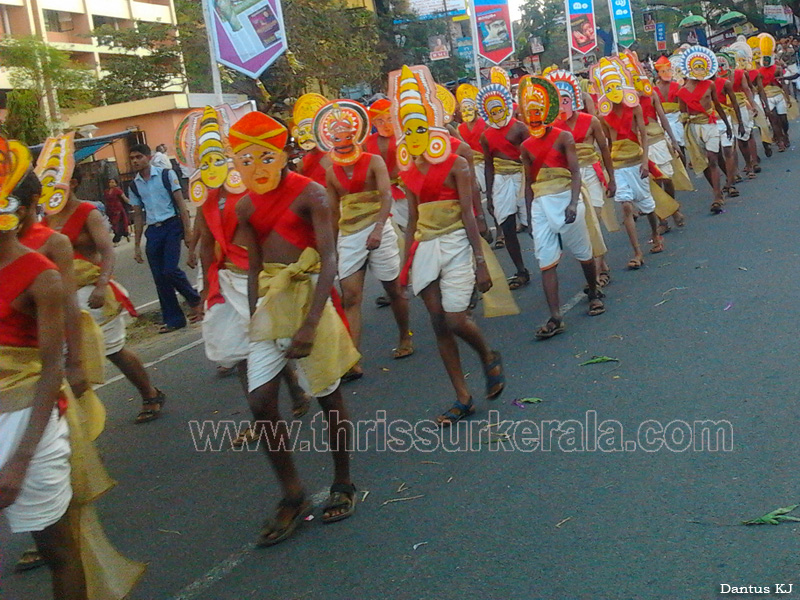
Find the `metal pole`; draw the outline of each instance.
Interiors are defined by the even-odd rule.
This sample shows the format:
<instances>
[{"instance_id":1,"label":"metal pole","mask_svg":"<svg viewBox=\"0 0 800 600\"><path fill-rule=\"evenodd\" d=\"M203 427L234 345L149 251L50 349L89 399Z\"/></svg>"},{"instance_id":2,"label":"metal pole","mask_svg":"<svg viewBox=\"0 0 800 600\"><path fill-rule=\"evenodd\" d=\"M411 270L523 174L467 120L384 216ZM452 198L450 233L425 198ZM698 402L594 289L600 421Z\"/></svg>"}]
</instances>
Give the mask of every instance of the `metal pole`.
<instances>
[{"instance_id":1,"label":"metal pole","mask_svg":"<svg viewBox=\"0 0 800 600\"><path fill-rule=\"evenodd\" d=\"M470 20L472 35L473 56L476 85L479 89L481 86L481 81L479 60L478 47L478 33L476 9L475 7L474 0L470 0L469 3L471 15L470 16Z\"/></svg>"},{"instance_id":2,"label":"metal pole","mask_svg":"<svg viewBox=\"0 0 800 600\"><path fill-rule=\"evenodd\" d=\"M564 4L565 8L565 19L567 22L568 47L569 59L569 71L573 73L573 58L572 35L571 24L570 20L569 0L565 0Z\"/></svg>"},{"instance_id":3,"label":"metal pole","mask_svg":"<svg viewBox=\"0 0 800 600\"><path fill-rule=\"evenodd\" d=\"M202 0L203 14L206 28L209 51L209 55L213 88L213 93L215 97L215 102L218 106L224 103L222 91L221 80L218 64L216 60L214 41L211 29L214 24L209 8L209 4L211 0Z\"/></svg>"},{"instance_id":4,"label":"metal pole","mask_svg":"<svg viewBox=\"0 0 800 600\"><path fill-rule=\"evenodd\" d=\"M615 22L614 13L613 0L608 0L609 13L611 21L611 25L613 38L614 44L613 42L612 54L616 54L618 51L618 42L617 31Z\"/></svg>"}]
</instances>

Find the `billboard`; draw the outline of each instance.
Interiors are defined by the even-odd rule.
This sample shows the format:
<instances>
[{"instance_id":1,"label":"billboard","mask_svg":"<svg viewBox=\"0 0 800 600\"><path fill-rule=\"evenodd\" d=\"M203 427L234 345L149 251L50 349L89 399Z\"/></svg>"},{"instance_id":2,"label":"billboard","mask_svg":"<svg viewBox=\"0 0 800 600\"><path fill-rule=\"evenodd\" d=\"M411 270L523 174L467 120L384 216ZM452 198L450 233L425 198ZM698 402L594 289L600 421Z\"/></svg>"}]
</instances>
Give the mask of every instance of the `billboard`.
<instances>
[{"instance_id":1,"label":"billboard","mask_svg":"<svg viewBox=\"0 0 800 600\"><path fill-rule=\"evenodd\" d=\"M497 65L513 54L515 50L508 0L472 0L473 26L473 31L477 32L478 54Z\"/></svg>"},{"instance_id":2,"label":"billboard","mask_svg":"<svg viewBox=\"0 0 800 600\"><path fill-rule=\"evenodd\" d=\"M465 13L465 0L408 0L408 5L409 11L415 15L421 20L426 20L443 16L453 16Z\"/></svg>"},{"instance_id":3,"label":"billboard","mask_svg":"<svg viewBox=\"0 0 800 600\"><path fill-rule=\"evenodd\" d=\"M286 36L280 0L242 0L235 2L228 0L202 0L207 3L208 14L210 18L209 26L213 40L215 53L217 61L252 78L256 78L268 68L287 48Z\"/></svg>"},{"instance_id":4,"label":"billboard","mask_svg":"<svg viewBox=\"0 0 800 600\"><path fill-rule=\"evenodd\" d=\"M632 15L630 0L609 0L609 6L612 17L613 26L615 30L617 42L622 47L629 48L636 40L635 28Z\"/></svg>"},{"instance_id":5,"label":"billboard","mask_svg":"<svg viewBox=\"0 0 800 600\"><path fill-rule=\"evenodd\" d=\"M667 49L666 34L666 27L665 23L657 23L655 26L655 35L656 47L657 51L663 51Z\"/></svg>"},{"instance_id":6,"label":"billboard","mask_svg":"<svg viewBox=\"0 0 800 600\"><path fill-rule=\"evenodd\" d=\"M447 59L450 57L450 47L446 38L443 34L428 36L429 55L431 61Z\"/></svg>"},{"instance_id":7,"label":"billboard","mask_svg":"<svg viewBox=\"0 0 800 600\"><path fill-rule=\"evenodd\" d=\"M569 43L573 50L581 54L587 54L597 47L597 43L593 0L566 0L565 4L567 16Z\"/></svg>"},{"instance_id":8,"label":"billboard","mask_svg":"<svg viewBox=\"0 0 800 600\"><path fill-rule=\"evenodd\" d=\"M654 13L650 12L642 12L643 24L643 31L648 32L656 32L656 22Z\"/></svg>"}]
</instances>

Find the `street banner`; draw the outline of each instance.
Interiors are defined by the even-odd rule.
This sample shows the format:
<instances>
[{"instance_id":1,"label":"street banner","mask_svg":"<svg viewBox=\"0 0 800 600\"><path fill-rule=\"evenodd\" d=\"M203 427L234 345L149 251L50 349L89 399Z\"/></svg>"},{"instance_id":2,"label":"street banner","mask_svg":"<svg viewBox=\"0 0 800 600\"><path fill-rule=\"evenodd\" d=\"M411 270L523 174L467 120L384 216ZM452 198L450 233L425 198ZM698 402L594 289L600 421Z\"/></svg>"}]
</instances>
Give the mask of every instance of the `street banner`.
<instances>
[{"instance_id":1,"label":"street banner","mask_svg":"<svg viewBox=\"0 0 800 600\"><path fill-rule=\"evenodd\" d=\"M581 54L585 54L591 51L597 47L597 43L595 27L595 20L593 0L566 0L565 4L567 16L569 43L573 50Z\"/></svg>"},{"instance_id":2,"label":"street banner","mask_svg":"<svg viewBox=\"0 0 800 600\"><path fill-rule=\"evenodd\" d=\"M478 54L497 65L513 54L515 50L509 9L508 0L473 0L472 4L474 23L474 28L477 32L478 44Z\"/></svg>"},{"instance_id":3,"label":"street banner","mask_svg":"<svg viewBox=\"0 0 800 600\"><path fill-rule=\"evenodd\" d=\"M655 26L655 35L656 47L657 51L663 51L667 49L666 34L666 27L665 23L657 23Z\"/></svg>"},{"instance_id":4,"label":"street banner","mask_svg":"<svg viewBox=\"0 0 800 600\"><path fill-rule=\"evenodd\" d=\"M408 0L408 7L410 12L417 16L418 20L427 20L444 17L461 15L465 13L465 0Z\"/></svg>"},{"instance_id":5,"label":"street banner","mask_svg":"<svg viewBox=\"0 0 800 600\"><path fill-rule=\"evenodd\" d=\"M625 48L629 48L635 41L636 37L630 0L609 0L609 7L612 18L613 26L616 32L616 40L619 45Z\"/></svg>"},{"instance_id":6,"label":"street banner","mask_svg":"<svg viewBox=\"0 0 800 600\"><path fill-rule=\"evenodd\" d=\"M431 62L432 61L447 59L450 57L450 47L444 35L434 35L428 37L429 54Z\"/></svg>"},{"instance_id":7,"label":"street banner","mask_svg":"<svg viewBox=\"0 0 800 600\"><path fill-rule=\"evenodd\" d=\"M530 43L531 53L535 55L543 53L545 49L542 41L541 37L531 37Z\"/></svg>"},{"instance_id":8,"label":"street banner","mask_svg":"<svg viewBox=\"0 0 800 600\"><path fill-rule=\"evenodd\" d=\"M642 12L643 22L643 31L648 32L654 32L656 29L656 24L655 15L651 12Z\"/></svg>"},{"instance_id":9,"label":"street banner","mask_svg":"<svg viewBox=\"0 0 800 600\"><path fill-rule=\"evenodd\" d=\"M209 24L217 61L252 78L257 78L282 54L287 50L286 36L280 0L241 0L237 3L230 0L202 0L206 3L211 20Z\"/></svg>"}]
</instances>

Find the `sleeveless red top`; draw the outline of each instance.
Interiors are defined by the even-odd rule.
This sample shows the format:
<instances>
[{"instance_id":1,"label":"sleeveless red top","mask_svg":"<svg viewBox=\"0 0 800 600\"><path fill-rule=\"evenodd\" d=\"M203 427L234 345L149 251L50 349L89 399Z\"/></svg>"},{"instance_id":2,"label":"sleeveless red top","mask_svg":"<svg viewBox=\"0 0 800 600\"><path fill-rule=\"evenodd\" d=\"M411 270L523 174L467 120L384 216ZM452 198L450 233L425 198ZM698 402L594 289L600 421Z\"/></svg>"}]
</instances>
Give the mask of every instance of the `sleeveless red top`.
<instances>
[{"instance_id":1,"label":"sleeveless red top","mask_svg":"<svg viewBox=\"0 0 800 600\"><path fill-rule=\"evenodd\" d=\"M762 77L762 83L764 87L771 85L777 86L781 85L779 84L775 74L776 69L776 65L772 65L768 67L762 67L758 70Z\"/></svg>"},{"instance_id":2,"label":"sleeveless red top","mask_svg":"<svg viewBox=\"0 0 800 600\"><path fill-rule=\"evenodd\" d=\"M52 229L41 223L36 222L25 233L24 235L18 238L21 243L30 249L38 251L49 239L56 232Z\"/></svg>"},{"instance_id":3,"label":"sleeveless red top","mask_svg":"<svg viewBox=\"0 0 800 600\"><path fill-rule=\"evenodd\" d=\"M339 183L345 191L345 194L352 194L364 191L371 161L374 154L368 153L363 153L353 166L352 174L349 178L343 166L333 163L332 170Z\"/></svg>"},{"instance_id":4,"label":"sleeveless red top","mask_svg":"<svg viewBox=\"0 0 800 600\"><path fill-rule=\"evenodd\" d=\"M617 140L622 140L627 139L639 143L638 137L633 129L633 120L634 112L632 107L622 105L622 112L618 115L613 111L604 117L610 128L617 132Z\"/></svg>"},{"instance_id":5,"label":"sleeveless red top","mask_svg":"<svg viewBox=\"0 0 800 600\"><path fill-rule=\"evenodd\" d=\"M710 79L698 82L694 90L692 91L685 87L681 88L678 93L678 97L686 104L689 114L704 114L708 115L710 124L716 123L716 117L713 112L709 112L702 106L701 99L713 83Z\"/></svg>"},{"instance_id":6,"label":"sleeveless red top","mask_svg":"<svg viewBox=\"0 0 800 600\"><path fill-rule=\"evenodd\" d=\"M591 128L593 116L587 113L578 112L574 129L571 129L567 121L558 118L553 124L554 127L563 130L571 132L576 144L584 142Z\"/></svg>"},{"instance_id":7,"label":"sleeveless red top","mask_svg":"<svg viewBox=\"0 0 800 600\"><path fill-rule=\"evenodd\" d=\"M46 270L56 270L55 265L41 254L31 251L18 258L10 264L0 270L0 280L3 284L0 288L0 345L16 347L38 347L38 329L36 319L32 316L21 312L12 307L12 303L26 290L30 287L38 276Z\"/></svg>"},{"instance_id":8,"label":"sleeveless red top","mask_svg":"<svg viewBox=\"0 0 800 600\"><path fill-rule=\"evenodd\" d=\"M473 123L471 130L468 124L463 122L459 124L458 129L459 133L472 150L476 152L483 153L483 149L480 141L482 136L487 128L485 121L478 117Z\"/></svg>"},{"instance_id":9,"label":"sleeveless red top","mask_svg":"<svg viewBox=\"0 0 800 600\"><path fill-rule=\"evenodd\" d=\"M326 185L326 169L320 164L321 160L326 154L317 148L315 148L304 155L302 159L302 175L324 186Z\"/></svg>"},{"instance_id":10,"label":"sleeveless red top","mask_svg":"<svg viewBox=\"0 0 800 600\"><path fill-rule=\"evenodd\" d=\"M529 177L531 182L535 182L539 172L542 167L556 168L568 168L567 160L565 155L557 151L554 147L556 141L563 130L558 128L553 127L548 129L547 133L543 137L539 138L530 137L523 142L523 147L530 153L533 158L533 162L529 170Z\"/></svg>"},{"instance_id":11,"label":"sleeveless red top","mask_svg":"<svg viewBox=\"0 0 800 600\"><path fill-rule=\"evenodd\" d=\"M410 170L401 171L401 178L408 189L416 195L419 204L443 200L459 200L458 191L450 187L443 185L459 155L452 152L444 162L430 165L427 173L423 174L412 161Z\"/></svg>"},{"instance_id":12,"label":"sleeveless red top","mask_svg":"<svg viewBox=\"0 0 800 600\"><path fill-rule=\"evenodd\" d=\"M256 231L260 243L273 231L279 235L286 241L303 250L309 247L316 247L313 225L292 211L289 207L313 180L289 170L277 188L264 194L257 194L253 192L249 194L255 210L249 221Z\"/></svg>"},{"instance_id":13,"label":"sleeveless red top","mask_svg":"<svg viewBox=\"0 0 800 600\"><path fill-rule=\"evenodd\" d=\"M503 154L509 159L518 161L520 158L520 149L505 138L508 132L518 121L512 118L508 124L504 128L496 129L491 127L487 127L483 134L488 143L489 149Z\"/></svg>"}]
</instances>

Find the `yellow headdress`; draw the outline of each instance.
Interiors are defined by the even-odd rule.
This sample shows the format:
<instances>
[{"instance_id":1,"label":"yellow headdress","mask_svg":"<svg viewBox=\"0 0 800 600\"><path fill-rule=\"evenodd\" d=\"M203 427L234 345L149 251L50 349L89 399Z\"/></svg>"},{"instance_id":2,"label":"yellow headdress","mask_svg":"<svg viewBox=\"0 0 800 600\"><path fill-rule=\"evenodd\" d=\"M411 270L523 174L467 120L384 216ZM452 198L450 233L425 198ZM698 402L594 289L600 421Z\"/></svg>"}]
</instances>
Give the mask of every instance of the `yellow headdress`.
<instances>
[{"instance_id":1,"label":"yellow headdress","mask_svg":"<svg viewBox=\"0 0 800 600\"><path fill-rule=\"evenodd\" d=\"M313 122L317 112L329 102L324 96L314 93L307 93L299 97L294 106L292 119L294 123L291 133L301 148L307 151L312 150L316 145L313 134Z\"/></svg>"},{"instance_id":2,"label":"yellow headdress","mask_svg":"<svg viewBox=\"0 0 800 600\"><path fill-rule=\"evenodd\" d=\"M636 53L629 50L627 50L620 53L620 58L629 73L634 84L635 89L646 96L651 96L653 91L652 86L644 69L640 62Z\"/></svg>"},{"instance_id":3,"label":"yellow headdress","mask_svg":"<svg viewBox=\"0 0 800 600\"><path fill-rule=\"evenodd\" d=\"M753 66L750 68L759 68L761 65L761 42L760 35L755 35L747 39L748 44L752 50L752 54Z\"/></svg>"},{"instance_id":4,"label":"yellow headdress","mask_svg":"<svg viewBox=\"0 0 800 600\"><path fill-rule=\"evenodd\" d=\"M392 115L397 143L397 158L399 167L404 170L409 168L413 156L423 156L429 163L440 163L447 159L451 150L450 137L444 125L444 110L440 101L436 95L436 85L427 67L421 65L410 67L405 65L400 69L389 74L389 93L392 103Z\"/></svg>"},{"instance_id":5,"label":"yellow headdress","mask_svg":"<svg viewBox=\"0 0 800 600\"><path fill-rule=\"evenodd\" d=\"M775 38L768 33L765 32L758 35L759 45L761 57L761 64L766 67L771 66L774 62L774 51L776 43Z\"/></svg>"},{"instance_id":6,"label":"yellow headdress","mask_svg":"<svg viewBox=\"0 0 800 600\"><path fill-rule=\"evenodd\" d=\"M639 105L639 99L626 68L618 57L603 57L591 67L591 77L593 81L594 87L598 94L597 109L600 116L605 116L611 112L613 105L622 103L630 107Z\"/></svg>"},{"instance_id":7,"label":"yellow headdress","mask_svg":"<svg viewBox=\"0 0 800 600\"><path fill-rule=\"evenodd\" d=\"M49 137L45 142L34 169L42 184L42 192L40 200L46 214L51 215L56 214L62 210L68 201L70 192L70 183L75 166L74 155L74 132L54 137Z\"/></svg>"},{"instance_id":8,"label":"yellow headdress","mask_svg":"<svg viewBox=\"0 0 800 600\"><path fill-rule=\"evenodd\" d=\"M31 157L27 147L15 140L8 140L0 135L0 231L13 231L19 226L19 219L16 213L19 207L19 201L12 196L12 192L28 170L31 162Z\"/></svg>"},{"instance_id":9,"label":"yellow headdress","mask_svg":"<svg viewBox=\"0 0 800 600\"><path fill-rule=\"evenodd\" d=\"M505 69L498 66L492 66L490 70L490 83L500 84L510 90L511 88L511 83L507 72Z\"/></svg>"},{"instance_id":10,"label":"yellow headdress","mask_svg":"<svg viewBox=\"0 0 800 600\"><path fill-rule=\"evenodd\" d=\"M465 83L458 86L456 90L456 98L460 108L462 119L466 122L472 122L477 116L477 107L476 98L478 94L478 88L470 84Z\"/></svg>"},{"instance_id":11,"label":"yellow headdress","mask_svg":"<svg viewBox=\"0 0 800 600\"><path fill-rule=\"evenodd\" d=\"M436 84L437 91L436 92L437 97L442 104L444 112L444 123L450 123L453 119L456 107L456 100L452 93L446 88L440 84Z\"/></svg>"}]
</instances>

